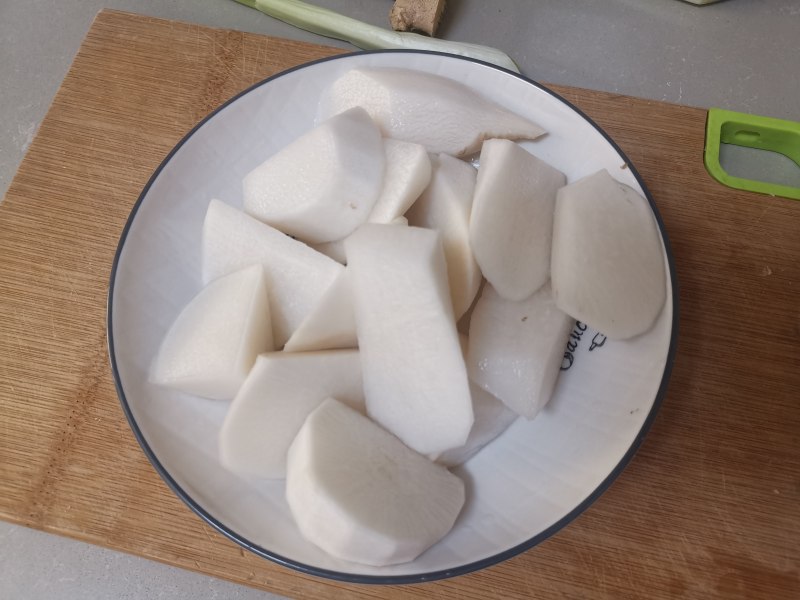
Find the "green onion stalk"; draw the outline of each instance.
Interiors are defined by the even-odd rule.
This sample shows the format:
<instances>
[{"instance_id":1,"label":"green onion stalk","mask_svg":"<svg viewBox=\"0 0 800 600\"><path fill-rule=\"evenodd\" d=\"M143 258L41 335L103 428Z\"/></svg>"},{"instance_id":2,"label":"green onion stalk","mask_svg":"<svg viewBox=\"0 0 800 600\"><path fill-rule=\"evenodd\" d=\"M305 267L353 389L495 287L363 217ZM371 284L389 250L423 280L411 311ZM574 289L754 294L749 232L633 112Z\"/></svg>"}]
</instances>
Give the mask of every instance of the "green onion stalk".
<instances>
[{"instance_id":1,"label":"green onion stalk","mask_svg":"<svg viewBox=\"0 0 800 600\"><path fill-rule=\"evenodd\" d=\"M443 40L409 32L398 32L372 25L321 7L297 0L234 0L242 4L301 29L323 36L348 42L364 50L385 49L409 49L439 51L464 56L494 64L509 70L519 73L518 67L508 55L501 51L490 47L474 44Z\"/></svg>"}]
</instances>

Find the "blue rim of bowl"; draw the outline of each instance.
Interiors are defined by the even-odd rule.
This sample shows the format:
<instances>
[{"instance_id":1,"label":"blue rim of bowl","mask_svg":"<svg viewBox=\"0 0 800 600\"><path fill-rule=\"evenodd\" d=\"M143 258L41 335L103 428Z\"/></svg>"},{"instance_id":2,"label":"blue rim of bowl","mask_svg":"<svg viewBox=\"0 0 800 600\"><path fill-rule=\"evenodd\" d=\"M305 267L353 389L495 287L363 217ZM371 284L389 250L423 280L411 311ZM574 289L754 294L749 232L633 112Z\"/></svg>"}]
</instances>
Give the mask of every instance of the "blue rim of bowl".
<instances>
[{"instance_id":1,"label":"blue rim of bowl","mask_svg":"<svg viewBox=\"0 0 800 600\"><path fill-rule=\"evenodd\" d=\"M157 472L177 496L208 524L236 543L259 556L302 573L349 583L390 585L429 582L466 574L498 564L532 548L550 537L573 521L601 496L628 465L645 438L655 419L664 398L674 363L677 346L679 315L679 293L677 276L670 244L662 218L642 178L628 157L609 135L581 110L554 91L527 77L496 65L475 59L441 52L440 51L404 50L389 50L363 51L336 55L301 64L280 72L253 85L229 99L194 126L173 148L151 176L132 209L121 234L112 267L107 302L107 344L116 390L126 417L137 441ZM311 566L268 550L248 540L223 524L201 506L176 482L151 449L134 417L123 388L114 350L113 321L113 303L116 274L129 230L141 205L153 184L178 150L208 121L242 96L284 75L316 64L371 54L425 54L471 62L503 72L536 87L566 105L597 130L623 159L642 189L655 216L665 249L672 288L672 320L671 335L663 375L651 409L635 439L612 471L583 501L555 523L524 542L489 557L450 569L406 575L362 575L342 572Z\"/></svg>"}]
</instances>

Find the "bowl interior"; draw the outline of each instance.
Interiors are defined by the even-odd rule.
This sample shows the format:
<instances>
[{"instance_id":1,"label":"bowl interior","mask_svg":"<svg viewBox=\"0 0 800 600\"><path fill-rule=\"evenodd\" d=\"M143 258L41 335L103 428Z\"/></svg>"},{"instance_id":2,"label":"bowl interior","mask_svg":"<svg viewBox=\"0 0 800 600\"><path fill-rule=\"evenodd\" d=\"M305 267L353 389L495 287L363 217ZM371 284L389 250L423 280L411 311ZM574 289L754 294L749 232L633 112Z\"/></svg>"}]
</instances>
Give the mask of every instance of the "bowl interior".
<instances>
[{"instance_id":1,"label":"bowl interior","mask_svg":"<svg viewBox=\"0 0 800 600\"><path fill-rule=\"evenodd\" d=\"M413 581L455 574L496 562L543 539L568 522L600 494L630 458L655 412L671 358L674 331L671 259L666 251L668 298L655 326L646 334L626 342L607 340L595 331L577 325L571 342L576 346L566 360L552 401L534 421L519 420L501 437L456 471L467 482L468 502L449 536L411 563L383 568L361 566L332 558L303 539L289 514L282 481L256 482L240 479L222 468L217 458L217 435L228 404L196 398L151 386L146 373L166 330L183 306L200 290L200 244L202 223L209 201L214 197L241 208L243 176L275 151L314 125L319 95L338 75L355 66L398 66L432 72L458 80L504 106L543 125L550 133L538 141L523 143L530 151L567 174L568 183L604 167L617 179L645 193L634 169L620 152L592 123L556 96L525 79L477 62L430 53L382 52L343 56L315 63L282 74L234 99L192 132L170 155L145 189L123 235L113 276L109 306L110 351L123 406L149 457L177 493L204 518L247 547L294 568L352 580Z\"/></svg>"}]
</instances>

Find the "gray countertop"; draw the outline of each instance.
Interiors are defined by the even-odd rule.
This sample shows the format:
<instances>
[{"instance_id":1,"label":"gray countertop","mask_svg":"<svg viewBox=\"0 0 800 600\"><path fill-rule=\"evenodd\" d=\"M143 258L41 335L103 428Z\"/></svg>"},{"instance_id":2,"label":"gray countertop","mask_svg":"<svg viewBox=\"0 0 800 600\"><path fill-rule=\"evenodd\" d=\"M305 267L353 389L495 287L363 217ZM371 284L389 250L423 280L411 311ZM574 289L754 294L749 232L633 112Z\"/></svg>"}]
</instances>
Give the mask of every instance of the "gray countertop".
<instances>
[{"instance_id":1,"label":"gray countertop","mask_svg":"<svg viewBox=\"0 0 800 600\"><path fill-rule=\"evenodd\" d=\"M439 37L496 46L508 52L526 75L540 81L588 88L700 107L719 107L800 122L800 0L731 0L700 7L676 0L494 0L450 0ZM0 6L0 197L4 194L97 10L106 7L166 18L340 46L350 46L302 32L229 0L104 0L2 0ZM107 550L0 522L0 597L17 599L158 598L275 598L264 593ZM385 27L390 0L315 0L319 4Z\"/></svg>"}]
</instances>

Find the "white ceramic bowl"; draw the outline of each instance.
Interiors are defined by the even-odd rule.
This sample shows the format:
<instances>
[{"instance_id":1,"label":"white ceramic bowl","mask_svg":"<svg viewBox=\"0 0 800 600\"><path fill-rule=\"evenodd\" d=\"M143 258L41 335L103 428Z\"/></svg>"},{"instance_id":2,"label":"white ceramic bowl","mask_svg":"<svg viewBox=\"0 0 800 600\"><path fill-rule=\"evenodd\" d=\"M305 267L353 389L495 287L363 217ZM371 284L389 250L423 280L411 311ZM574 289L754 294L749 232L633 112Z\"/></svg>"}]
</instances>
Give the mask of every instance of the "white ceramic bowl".
<instances>
[{"instance_id":1,"label":"white ceramic bowl","mask_svg":"<svg viewBox=\"0 0 800 600\"><path fill-rule=\"evenodd\" d=\"M159 474L198 515L227 536L257 554L305 572L348 581L395 583L424 581L461 574L491 565L532 547L565 526L596 499L625 468L655 416L670 372L677 336L677 299L674 270L662 222L635 168L609 138L581 112L547 89L525 78L486 64L436 53L393 51L346 55L312 63L278 74L232 99L191 131L166 158L142 193L123 232L112 272L108 310L109 351L119 396L134 433ZM284 497L284 481L248 482L222 469L217 456L217 435L228 403L199 399L153 386L147 382L147 370L164 334L182 307L200 290L200 231L208 203L213 197L241 207L243 176L270 154L313 126L319 95L338 75L355 66L397 66L436 73L459 81L504 106L543 125L550 134L524 146L565 173L569 182L602 168L648 197L663 237L669 297L652 331L627 342L608 341L591 329L575 329L574 345L551 402L534 421L519 420L501 437L456 471L467 482L468 500L452 531L440 542L412 562L380 569L336 560L303 539L293 521Z\"/></svg>"}]
</instances>

